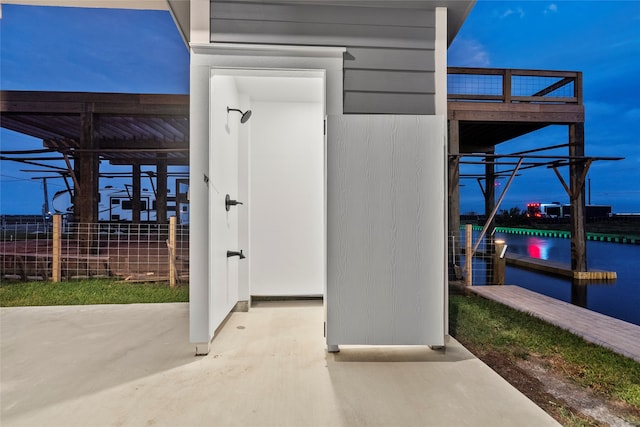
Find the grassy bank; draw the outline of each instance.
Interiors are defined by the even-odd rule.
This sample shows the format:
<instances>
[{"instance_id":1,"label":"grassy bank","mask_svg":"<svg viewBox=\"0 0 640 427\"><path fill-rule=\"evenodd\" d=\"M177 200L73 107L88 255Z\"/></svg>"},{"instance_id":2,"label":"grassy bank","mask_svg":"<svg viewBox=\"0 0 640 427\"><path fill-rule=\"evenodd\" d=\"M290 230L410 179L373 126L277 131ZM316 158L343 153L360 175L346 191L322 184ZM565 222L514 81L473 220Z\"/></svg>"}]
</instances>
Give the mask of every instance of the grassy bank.
<instances>
[{"instance_id":1,"label":"grassy bank","mask_svg":"<svg viewBox=\"0 0 640 427\"><path fill-rule=\"evenodd\" d=\"M450 333L458 340L481 359L488 358L498 355L517 365L518 361L533 359L543 364L546 368L573 383L613 402L622 402L630 409L632 422L639 422L640 418L636 418L640 412L640 364L607 349L587 342L583 339L543 321L500 304L477 296L450 295Z\"/></svg>"},{"instance_id":2,"label":"grassy bank","mask_svg":"<svg viewBox=\"0 0 640 427\"><path fill-rule=\"evenodd\" d=\"M130 283L112 280L100 279L98 280L82 280L56 283L50 282L1 282L0 287L0 306L7 307L28 306L63 305L102 304L156 303L173 302L188 302L188 286L178 286L172 289L168 284L158 283Z\"/></svg>"}]
</instances>

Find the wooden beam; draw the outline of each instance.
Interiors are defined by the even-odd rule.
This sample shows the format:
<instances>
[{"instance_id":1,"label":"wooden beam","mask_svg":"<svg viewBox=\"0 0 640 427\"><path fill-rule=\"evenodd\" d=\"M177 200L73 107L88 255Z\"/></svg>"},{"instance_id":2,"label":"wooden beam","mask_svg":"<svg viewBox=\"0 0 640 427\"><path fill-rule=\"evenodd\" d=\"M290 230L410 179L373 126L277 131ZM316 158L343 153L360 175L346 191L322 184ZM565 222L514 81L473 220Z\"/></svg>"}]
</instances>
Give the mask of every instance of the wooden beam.
<instances>
[{"instance_id":1,"label":"wooden beam","mask_svg":"<svg viewBox=\"0 0 640 427\"><path fill-rule=\"evenodd\" d=\"M460 233L460 196L459 173L459 122L454 120L448 122L448 152L449 156L448 163L448 196L447 201L448 223L448 231L447 248L449 259L449 269L448 274L450 279L457 280L459 275L459 255L461 238Z\"/></svg>"},{"instance_id":2,"label":"wooden beam","mask_svg":"<svg viewBox=\"0 0 640 427\"><path fill-rule=\"evenodd\" d=\"M565 77L557 82L533 94L533 96L543 96L556 90L570 83L575 81L575 78L567 77Z\"/></svg>"},{"instance_id":3,"label":"wooden beam","mask_svg":"<svg viewBox=\"0 0 640 427\"><path fill-rule=\"evenodd\" d=\"M166 154L158 154L157 159L157 175L156 180L157 184L156 205L156 222L159 224L167 224L167 163Z\"/></svg>"},{"instance_id":4,"label":"wooden beam","mask_svg":"<svg viewBox=\"0 0 640 427\"><path fill-rule=\"evenodd\" d=\"M448 102L448 118L451 120L485 122L513 122L536 123L546 123L550 124L555 123L563 124L584 122L584 106L574 104L551 105L524 103L519 104L485 103L479 102L475 103L463 102Z\"/></svg>"},{"instance_id":5,"label":"wooden beam","mask_svg":"<svg viewBox=\"0 0 640 427\"><path fill-rule=\"evenodd\" d=\"M94 134L96 130L96 118L91 110L91 106L86 104L86 109L80 117L80 122L81 130L80 141L81 147L90 151L80 152L75 158L80 186L75 192L74 213L78 222L85 224L96 223L98 219L97 209L98 199L98 178L99 166L97 153L90 152L96 149L94 138Z\"/></svg>"},{"instance_id":6,"label":"wooden beam","mask_svg":"<svg viewBox=\"0 0 640 427\"><path fill-rule=\"evenodd\" d=\"M159 111L164 111L170 114L189 114L189 95L169 94L132 94L85 92L58 92L36 91L20 91L2 90L0 94L0 112L29 112L33 113L82 114L86 109L85 104L93 104L95 113L116 113L133 111L142 114L155 114Z\"/></svg>"},{"instance_id":7,"label":"wooden beam","mask_svg":"<svg viewBox=\"0 0 640 427\"><path fill-rule=\"evenodd\" d=\"M141 220L141 168L139 164L133 164L132 169L132 223L139 224Z\"/></svg>"},{"instance_id":8,"label":"wooden beam","mask_svg":"<svg viewBox=\"0 0 640 427\"><path fill-rule=\"evenodd\" d=\"M564 179L561 175L556 166L551 167L560 181L570 199L574 198L573 197L571 189L569 187Z\"/></svg>"},{"instance_id":9,"label":"wooden beam","mask_svg":"<svg viewBox=\"0 0 640 427\"><path fill-rule=\"evenodd\" d=\"M585 217L584 174L585 162L571 162L569 166L570 186L570 192L573 196L570 201L571 205L571 216L570 220L571 240L571 266L573 271L582 272L587 271L587 252L585 227L586 219ZM569 124L569 156L575 157L584 156L584 123Z\"/></svg>"}]
</instances>

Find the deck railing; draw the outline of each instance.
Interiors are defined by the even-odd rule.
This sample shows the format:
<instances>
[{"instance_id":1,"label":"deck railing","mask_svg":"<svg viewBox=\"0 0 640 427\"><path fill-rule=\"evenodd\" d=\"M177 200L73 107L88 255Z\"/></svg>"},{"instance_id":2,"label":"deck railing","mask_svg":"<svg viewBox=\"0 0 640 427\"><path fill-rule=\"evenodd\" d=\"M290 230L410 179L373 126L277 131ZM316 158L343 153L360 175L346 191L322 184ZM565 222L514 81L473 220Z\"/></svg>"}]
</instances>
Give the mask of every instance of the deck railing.
<instances>
[{"instance_id":1,"label":"deck railing","mask_svg":"<svg viewBox=\"0 0 640 427\"><path fill-rule=\"evenodd\" d=\"M582 104L582 72L486 68L472 68L448 67L448 101L477 102L522 103L567 104Z\"/></svg>"}]
</instances>

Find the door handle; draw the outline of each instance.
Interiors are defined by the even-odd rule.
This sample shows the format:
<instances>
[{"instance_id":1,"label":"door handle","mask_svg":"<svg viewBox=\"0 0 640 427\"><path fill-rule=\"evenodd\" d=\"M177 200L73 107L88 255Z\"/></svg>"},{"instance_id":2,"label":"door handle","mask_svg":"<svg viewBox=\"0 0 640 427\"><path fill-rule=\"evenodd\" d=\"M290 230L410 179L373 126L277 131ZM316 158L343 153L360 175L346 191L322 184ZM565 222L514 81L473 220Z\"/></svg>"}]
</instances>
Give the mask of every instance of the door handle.
<instances>
[{"instance_id":1,"label":"door handle","mask_svg":"<svg viewBox=\"0 0 640 427\"><path fill-rule=\"evenodd\" d=\"M225 198L225 207L226 211L229 211L231 206L241 205L244 203L234 200L231 199L229 194L227 194Z\"/></svg>"},{"instance_id":2,"label":"door handle","mask_svg":"<svg viewBox=\"0 0 640 427\"><path fill-rule=\"evenodd\" d=\"M239 250L241 251L227 251L227 256L228 258L230 257L237 256L240 258L238 259L243 259L247 257L243 254L243 250Z\"/></svg>"}]
</instances>

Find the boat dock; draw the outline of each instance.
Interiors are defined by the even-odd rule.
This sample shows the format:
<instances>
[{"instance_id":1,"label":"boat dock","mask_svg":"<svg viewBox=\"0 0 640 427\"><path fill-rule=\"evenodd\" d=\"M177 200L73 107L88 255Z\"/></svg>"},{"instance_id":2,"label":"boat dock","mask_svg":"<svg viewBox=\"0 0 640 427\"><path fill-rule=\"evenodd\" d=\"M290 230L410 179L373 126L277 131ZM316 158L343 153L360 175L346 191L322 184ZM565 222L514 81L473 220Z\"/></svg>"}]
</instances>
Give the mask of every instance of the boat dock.
<instances>
[{"instance_id":1,"label":"boat dock","mask_svg":"<svg viewBox=\"0 0 640 427\"><path fill-rule=\"evenodd\" d=\"M520 287L506 285L508 286L485 286L469 287L468 289L478 295L498 302L541 319L584 338L587 341L600 345L640 363L640 326L604 315L578 306L543 295Z\"/></svg>"},{"instance_id":2,"label":"boat dock","mask_svg":"<svg viewBox=\"0 0 640 427\"><path fill-rule=\"evenodd\" d=\"M573 271L570 265L563 263L554 261L539 259L521 255L513 254L506 254L506 264L508 265L533 271L546 273L578 280L613 280L617 279L617 272L597 270L593 269L585 272Z\"/></svg>"}]
</instances>

